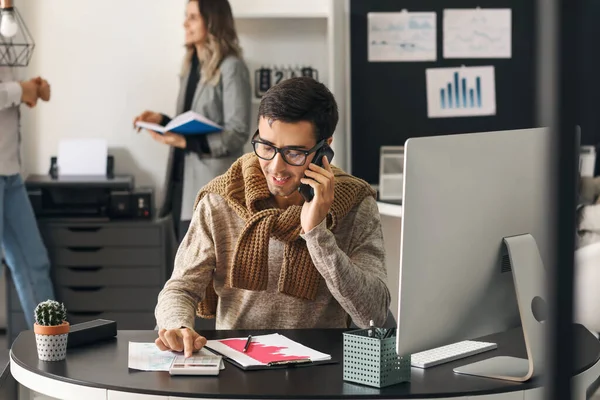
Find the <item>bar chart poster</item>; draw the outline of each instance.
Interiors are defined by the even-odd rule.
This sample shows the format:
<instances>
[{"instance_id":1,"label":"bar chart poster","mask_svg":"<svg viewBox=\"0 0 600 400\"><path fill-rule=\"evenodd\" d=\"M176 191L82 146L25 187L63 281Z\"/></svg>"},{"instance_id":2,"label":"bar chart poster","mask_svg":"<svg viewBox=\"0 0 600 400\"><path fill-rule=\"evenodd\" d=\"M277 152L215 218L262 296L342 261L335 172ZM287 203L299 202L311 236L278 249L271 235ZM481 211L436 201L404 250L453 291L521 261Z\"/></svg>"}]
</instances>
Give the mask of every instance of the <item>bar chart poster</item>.
<instances>
[{"instance_id":1,"label":"bar chart poster","mask_svg":"<svg viewBox=\"0 0 600 400\"><path fill-rule=\"evenodd\" d=\"M428 118L482 116L496 115L495 71L493 66L477 67L441 68L426 69Z\"/></svg>"}]
</instances>

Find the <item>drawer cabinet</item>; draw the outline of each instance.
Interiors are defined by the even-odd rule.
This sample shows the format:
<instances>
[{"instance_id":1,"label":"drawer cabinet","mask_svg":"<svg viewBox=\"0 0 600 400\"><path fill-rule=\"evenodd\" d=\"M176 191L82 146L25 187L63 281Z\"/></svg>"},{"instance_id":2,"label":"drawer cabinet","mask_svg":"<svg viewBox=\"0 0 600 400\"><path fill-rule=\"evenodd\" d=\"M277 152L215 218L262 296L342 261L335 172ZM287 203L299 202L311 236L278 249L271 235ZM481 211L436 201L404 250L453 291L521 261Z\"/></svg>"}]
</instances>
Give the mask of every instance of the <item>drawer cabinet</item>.
<instances>
[{"instance_id":1,"label":"drawer cabinet","mask_svg":"<svg viewBox=\"0 0 600 400\"><path fill-rule=\"evenodd\" d=\"M171 270L174 253L172 231L170 218L151 221L111 221L107 222L47 221L38 221L41 234L48 251L52 267L52 277L57 300L63 302L67 309L69 323L75 324L99 318L117 321L117 329L153 329L155 325L154 310L158 294L162 288ZM21 330L33 329L26 324L16 290L9 273L6 268L8 342L9 346Z\"/></svg>"},{"instance_id":2,"label":"drawer cabinet","mask_svg":"<svg viewBox=\"0 0 600 400\"><path fill-rule=\"evenodd\" d=\"M122 312L139 311L149 310L153 311L156 300L161 287L157 286L153 287L138 287L134 288L122 287L98 286L72 286L70 287L58 287L55 293L58 300L64 303L68 311L79 312L102 312L106 310ZM13 285L11 288L11 312L17 312L21 311L20 304L16 290Z\"/></svg>"},{"instance_id":3,"label":"drawer cabinet","mask_svg":"<svg viewBox=\"0 0 600 400\"><path fill-rule=\"evenodd\" d=\"M162 233L160 227L156 226L149 226L145 227L139 226L124 226L116 227L108 225L81 224L77 226L70 225L62 226L50 226L46 225L40 226L40 232L44 240L48 247L92 246L96 246L100 243L105 246L130 247L160 247L162 238Z\"/></svg>"},{"instance_id":4,"label":"drawer cabinet","mask_svg":"<svg viewBox=\"0 0 600 400\"><path fill-rule=\"evenodd\" d=\"M139 267L121 266L62 266L54 268L54 284L59 287L77 287L89 285L92 281L94 285L101 286L125 287L152 286L162 286L164 282L164 275L160 268L152 267Z\"/></svg>"},{"instance_id":5,"label":"drawer cabinet","mask_svg":"<svg viewBox=\"0 0 600 400\"><path fill-rule=\"evenodd\" d=\"M87 312L83 313L75 312L68 312L68 320L70 324L76 324L96 319L103 319L116 321L119 330L124 330L153 329L156 323L153 312L133 312L129 313L123 312ZM27 326L23 312L12 312L9 317L13 323L14 337L16 338L19 332L33 328Z\"/></svg>"},{"instance_id":6,"label":"drawer cabinet","mask_svg":"<svg viewBox=\"0 0 600 400\"><path fill-rule=\"evenodd\" d=\"M149 266L158 267L163 264L161 257L161 249L158 247L122 247L100 246L68 246L70 247L48 248L49 254L54 266L110 266L114 265L141 266Z\"/></svg>"}]
</instances>

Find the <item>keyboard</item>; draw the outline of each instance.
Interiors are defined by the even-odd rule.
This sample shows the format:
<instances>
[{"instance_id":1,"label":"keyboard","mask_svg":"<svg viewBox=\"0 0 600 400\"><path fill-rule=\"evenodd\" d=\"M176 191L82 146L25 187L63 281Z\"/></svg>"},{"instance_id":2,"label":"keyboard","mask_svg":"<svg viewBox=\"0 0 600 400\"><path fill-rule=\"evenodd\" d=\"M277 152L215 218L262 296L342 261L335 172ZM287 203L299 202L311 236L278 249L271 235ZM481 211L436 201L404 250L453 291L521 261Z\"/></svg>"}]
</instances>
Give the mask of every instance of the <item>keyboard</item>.
<instances>
[{"instance_id":1,"label":"keyboard","mask_svg":"<svg viewBox=\"0 0 600 400\"><path fill-rule=\"evenodd\" d=\"M411 355L411 366L419 368L427 368L435 366L492 350L497 348L497 344L493 343L477 341L462 341L456 343L432 349L417 353Z\"/></svg>"}]
</instances>

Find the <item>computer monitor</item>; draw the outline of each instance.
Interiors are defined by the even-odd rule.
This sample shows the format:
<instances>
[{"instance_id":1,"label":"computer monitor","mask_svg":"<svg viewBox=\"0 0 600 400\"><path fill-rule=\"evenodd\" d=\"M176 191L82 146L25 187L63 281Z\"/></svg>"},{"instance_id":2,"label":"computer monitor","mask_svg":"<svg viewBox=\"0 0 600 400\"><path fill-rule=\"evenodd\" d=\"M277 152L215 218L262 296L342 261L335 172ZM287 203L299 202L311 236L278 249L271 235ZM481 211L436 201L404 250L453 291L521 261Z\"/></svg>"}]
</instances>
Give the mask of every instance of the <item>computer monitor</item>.
<instances>
[{"instance_id":1,"label":"computer monitor","mask_svg":"<svg viewBox=\"0 0 600 400\"><path fill-rule=\"evenodd\" d=\"M530 129L416 138L409 139L405 145L405 157L399 281L397 351L399 355L412 354L444 345L503 331L522 325L531 329L527 345L537 362L542 362L543 345L538 321L533 320L531 306L544 307L544 265L548 265L551 252L552 203L551 196L551 170L550 160L552 136L547 128ZM514 365L492 366L494 373L485 375L514 380L525 380L532 377L531 358ZM519 277L519 290L515 290L514 273L524 274ZM507 238L515 240L512 253ZM520 296L521 310L517 301L517 291ZM526 371L506 371L522 368Z\"/></svg>"}]
</instances>

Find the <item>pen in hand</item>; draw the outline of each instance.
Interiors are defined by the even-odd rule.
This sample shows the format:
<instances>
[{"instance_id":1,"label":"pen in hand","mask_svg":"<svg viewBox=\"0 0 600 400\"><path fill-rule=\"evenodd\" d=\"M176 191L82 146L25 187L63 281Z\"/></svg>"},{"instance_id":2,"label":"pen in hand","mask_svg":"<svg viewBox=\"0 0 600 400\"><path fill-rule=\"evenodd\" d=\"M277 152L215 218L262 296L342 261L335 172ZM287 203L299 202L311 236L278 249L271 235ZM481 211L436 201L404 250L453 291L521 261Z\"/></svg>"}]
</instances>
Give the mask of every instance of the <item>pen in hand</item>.
<instances>
[{"instance_id":1,"label":"pen in hand","mask_svg":"<svg viewBox=\"0 0 600 400\"><path fill-rule=\"evenodd\" d=\"M244 354L248 350L252 339L252 335L249 335L246 342L244 347L243 350Z\"/></svg>"}]
</instances>

